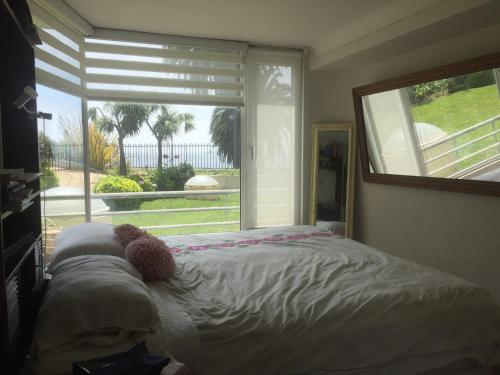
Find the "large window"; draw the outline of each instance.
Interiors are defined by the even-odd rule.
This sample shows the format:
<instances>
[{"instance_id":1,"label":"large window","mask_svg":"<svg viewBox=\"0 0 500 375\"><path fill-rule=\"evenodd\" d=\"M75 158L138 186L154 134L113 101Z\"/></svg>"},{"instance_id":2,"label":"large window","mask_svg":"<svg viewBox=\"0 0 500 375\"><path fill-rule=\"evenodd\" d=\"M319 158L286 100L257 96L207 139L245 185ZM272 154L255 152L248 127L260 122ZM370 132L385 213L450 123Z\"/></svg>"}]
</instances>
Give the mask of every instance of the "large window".
<instances>
[{"instance_id":1,"label":"large window","mask_svg":"<svg viewBox=\"0 0 500 375\"><path fill-rule=\"evenodd\" d=\"M46 236L48 253L52 250L55 237L63 227L85 222L84 178L83 143L83 132L81 114L81 99L57 90L51 89L42 85L37 85L38 96L37 101L38 110L44 112L52 114L52 120L38 120L38 132L41 167L43 174L41 179L42 201L42 214L45 224L44 229Z\"/></svg>"},{"instance_id":2,"label":"large window","mask_svg":"<svg viewBox=\"0 0 500 375\"><path fill-rule=\"evenodd\" d=\"M54 233L67 225L86 220L116 224L132 223L158 235L231 231L256 227L299 224L300 182L301 57L295 53L286 54L248 50L245 44L231 43L227 49L209 43L204 46L169 44L156 37L147 41L124 40L120 32L107 33L105 38L84 38L37 7L33 9L34 21L41 27L42 45L36 51L36 71L41 103L51 104L40 109L53 114L54 118L41 136L41 143L51 150L42 156L46 176L59 183L44 194L46 219ZM72 97L75 105L66 104Z\"/></svg>"},{"instance_id":3,"label":"large window","mask_svg":"<svg viewBox=\"0 0 500 375\"><path fill-rule=\"evenodd\" d=\"M88 150L91 181L92 201L102 201L107 208L105 211L92 209L90 220L115 224L130 223L145 229L156 235L233 231L240 230L240 109L236 107L219 107L184 105L121 103L117 102L89 102ZM113 198L106 197L106 193L115 193Z\"/></svg>"}]
</instances>

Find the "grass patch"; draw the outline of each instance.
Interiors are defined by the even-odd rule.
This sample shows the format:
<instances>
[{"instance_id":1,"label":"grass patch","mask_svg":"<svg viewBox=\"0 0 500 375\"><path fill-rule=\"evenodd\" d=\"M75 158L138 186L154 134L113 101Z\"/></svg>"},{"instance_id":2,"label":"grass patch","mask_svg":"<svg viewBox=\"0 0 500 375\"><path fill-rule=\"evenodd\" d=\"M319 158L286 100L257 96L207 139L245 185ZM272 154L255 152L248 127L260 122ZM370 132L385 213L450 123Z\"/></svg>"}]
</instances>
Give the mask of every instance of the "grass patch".
<instances>
[{"instance_id":1,"label":"grass patch","mask_svg":"<svg viewBox=\"0 0 500 375\"><path fill-rule=\"evenodd\" d=\"M225 169L195 169L195 174L198 175L219 176L240 176L240 169L234 168L229 168Z\"/></svg>"},{"instance_id":2,"label":"grass patch","mask_svg":"<svg viewBox=\"0 0 500 375\"><path fill-rule=\"evenodd\" d=\"M483 87L465 90L449 95L436 98L430 102L425 104L414 106L411 110L415 122L423 122L435 125L444 131L449 135L451 135L500 114L500 103L498 91L496 85L492 85ZM492 136L457 151L454 158L458 159L464 157L496 142L495 138ZM494 125L490 125L474 131L458 138L455 144L450 144L450 148L458 146L494 131ZM497 154L497 150L491 149L465 160L458 165L458 169L462 169L488 158ZM500 126L500 120L496 127Z\"/></svg>"},{"instance_id":3,"label":"grass patch","mask_svg":"<svg viewBox=\"0 0 500 375\"><path fill-rule=\"evenodd\" d=\"M240 198L239 194L228 194L226 195L221 195L220 199L212 201L206 200L193 199L179 198L165 198L157 199L150 201L141 203L140 210L164 209L185 208L207 207L228 206L239 206L240 202Z\"/></svg>"},{"instance_id":4,"label":"grass patch","mask_svg":"<svg viewBox=\"0 0 500 375\"><path fill-rule=\"evenodd\" d=\"M240 230L240 224L232 224L230 225L219 225L207 227L201 227L179 228L168 229L152 230L147 231L156 236L168 236L172 235L195 234L211 233L230 232L235 232Z\"/></svg>"},{"instance_id":5,"label":"grass patch","mask_svg":"<svg viewBox=\"0 0 500 375\"><path fill-rule=\"evenodd\" d=\"M428 103L412 107L413 118L415 122L423 122L432 124L437 126L450 135L480 122L488 119L500 114L500 102L496 84L484 87L466 90L437 98Z\"/></svg>"},{"instance_id":6,"label":"grass patch","mask_svg":"<svg viewBox=\"0 0 500 375\"><path fill-rule=\"evenodd\" d=\"M98 222L110 223L114 225L129 223L138 226L150 226L184 224L191 224L212 222L235 221L240 220L240 198L239 194L230 194L228 195L222 195L220 199L215 201L201 200L192 200L184 198L165 198L142 202L139 209L144 212L157 209L197 208L202 207L222 207L229 206L239 208L236 210L221 210L186 212L158 213L146 213L127 215L101 216L95 215L92 220ZM206 227L195 227L149 230L153 235L168 235L202 233L210 233L232 231L238 231L241 227L237 224L229 225L217 225ZM66 218L62 217L51 219L53 226L61 228L74 224L79 223L83 221L81 217L75 218Z\"/></svg>"}]
</instances>

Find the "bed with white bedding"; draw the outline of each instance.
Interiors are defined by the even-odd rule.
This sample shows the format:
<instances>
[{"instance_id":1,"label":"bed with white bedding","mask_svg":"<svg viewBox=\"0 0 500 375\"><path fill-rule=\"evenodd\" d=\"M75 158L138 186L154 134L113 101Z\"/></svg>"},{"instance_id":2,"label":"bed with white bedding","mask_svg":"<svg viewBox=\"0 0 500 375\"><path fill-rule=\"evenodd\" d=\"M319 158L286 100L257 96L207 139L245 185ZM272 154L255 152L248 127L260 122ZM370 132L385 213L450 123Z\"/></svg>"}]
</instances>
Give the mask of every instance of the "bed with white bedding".
<instances>
[{"instance_id":1,"label":"bed with white bedding","mask_svg":"<svg viewBox=\"0 0 500 375\"><path fill-rule=\"evenodd\" d=\"M149 283L148 287L158 307L160 327L146 337L148 345L152 351L172 354L176 359L187 364L193 374L371 374L416 374L466 358L485 366L497 365L500 361L500 310L485 291L476 285L459 278L388 255L359 243L310 226L300 226L231 233L164 237L163 239L175 254L176 274L167 282ZM81 360L94 357L91 344L83 343L68 349L54 348L41 354L35 367L38 374L60 374L68 370L68 361ZM141 339L132 335L105 349L107 355Z\"/></svg>"}]
</instances>

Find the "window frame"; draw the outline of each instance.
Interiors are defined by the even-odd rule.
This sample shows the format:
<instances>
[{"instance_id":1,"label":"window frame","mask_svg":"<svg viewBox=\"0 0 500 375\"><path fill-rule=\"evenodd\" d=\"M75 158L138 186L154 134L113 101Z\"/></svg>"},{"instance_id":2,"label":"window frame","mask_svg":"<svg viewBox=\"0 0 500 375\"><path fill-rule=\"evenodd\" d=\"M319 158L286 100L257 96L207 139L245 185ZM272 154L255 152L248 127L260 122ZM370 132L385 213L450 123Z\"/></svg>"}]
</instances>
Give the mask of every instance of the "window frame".
<instances>
[{"instance_id":1,"label":"window frame","mask_svg":"<svg viewBox=\"0 0 500 375\"><path fill-rule=\"evenodd\" d=\"M93 29L92 35L83 35L58 20L49 12L33 4L32 10L39 22L43 25L54 26L64 37L67 32L78 46L79 75L80 83L77 89L51 74L47 79L42 79L39 83L54 89L79 97L81 101L81 110L83 129L83 162L85 202L85 220L90 223L92 219L91 207L90 166L89 161L87 116L88 102L93 100L147 103L206 105L228 105L240 107L241 111L241 165L246 170L241 172L240 203L240 230L247 230L248 216L248 187L247 164L249 160L250 144L248 140L248 127L252 91L248 85L249 69L249 62L280 65L281 64L292 67L292 97L295 108L295 137L292 144L295 151L293 169L293 195L291 204L293 208L293 224L301 224L303 204L303 170L302 166L303 156L303 132L304 123L302 115L304 102L302 92L304 76L303 67L304 51L281 48L249 47L247 43L216 40L141 33L123 30ZM95 91L87 87L87 45L91 44L85 38L97 39L120 42L150 44L167 44L206 49L220 50L236 52L241 59L241 67L242 73L240 81L242 87L240 99L236 102L229 96L220 103L209 100L204 103L179 100L166 100L166 95L159 95L155 98L132 91L117 97L110 95L96 96ZM124 46L113 46L116 51L132 51L135 47Z\"/></svg>"}]
</instances>

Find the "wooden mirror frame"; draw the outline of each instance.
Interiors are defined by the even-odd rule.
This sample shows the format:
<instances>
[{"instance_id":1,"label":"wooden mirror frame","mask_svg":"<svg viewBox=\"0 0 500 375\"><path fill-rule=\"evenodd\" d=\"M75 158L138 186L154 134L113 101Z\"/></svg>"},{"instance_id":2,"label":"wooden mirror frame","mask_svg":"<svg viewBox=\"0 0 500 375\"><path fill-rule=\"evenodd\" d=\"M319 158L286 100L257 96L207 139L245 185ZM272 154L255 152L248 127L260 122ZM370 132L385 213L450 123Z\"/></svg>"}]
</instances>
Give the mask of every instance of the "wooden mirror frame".
<instances>
[{"instance_id":1,"label":"wooden mirror frame","mask_svg":"<svg viewBox=\"0 0 500 375\"><path fill-rule=\"evenodd\" d=\"M317 189L319 150L319 136L320 132L347 132L348 136L347 168L346 183L345 231L345 237L352 238L353 234L353 216L355 172L356 152L356 133L354 124L331 124L313 124L312 135L312 148L311 171L310 196L310 213L309 217L310 225L316 225L316 219Z\"/></svg>"},{"instance_id":2,"label":"wooden mirror frame","mask_svg":"<svg viewBox=\"0 0 500 375\"><path fill-rule=\"evenodd\" d=\"M500 53L484 56L423 71L359 87L353 89L353 95L358 137L358 146L360 154L363 177L366 182L396 185L417 188L431 189L500 196L500 182L460 179L449 179L445 178L401 175L374 173L370 172L366 130L363 113L362 97L368 95L401 88L417 84L464 74L500 67Z\"/></svg>"}]
</instances>

